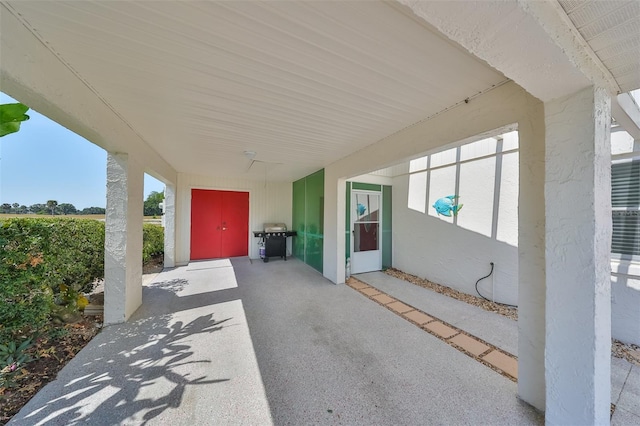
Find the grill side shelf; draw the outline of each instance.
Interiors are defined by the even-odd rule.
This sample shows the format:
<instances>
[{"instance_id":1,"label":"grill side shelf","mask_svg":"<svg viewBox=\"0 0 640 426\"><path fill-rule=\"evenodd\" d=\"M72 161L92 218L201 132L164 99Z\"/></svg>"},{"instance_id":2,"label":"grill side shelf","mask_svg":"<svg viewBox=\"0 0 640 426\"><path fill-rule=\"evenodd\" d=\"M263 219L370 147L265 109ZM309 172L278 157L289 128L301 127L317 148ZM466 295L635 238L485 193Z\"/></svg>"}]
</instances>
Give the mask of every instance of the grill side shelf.
<instances>
[{"instance_id":1,"label":"grill side shelf","mask_svg":"<svg viewBox=\"0 0 640 426\"><path fill-rule=\"evenodd\" d=\"M254 231L254 237L258 238L262 238L275 236L279 236L290 237L297 236L297 232L295 231L284 231L272 232L258 231Z\"/></svg>"}]
</instances>

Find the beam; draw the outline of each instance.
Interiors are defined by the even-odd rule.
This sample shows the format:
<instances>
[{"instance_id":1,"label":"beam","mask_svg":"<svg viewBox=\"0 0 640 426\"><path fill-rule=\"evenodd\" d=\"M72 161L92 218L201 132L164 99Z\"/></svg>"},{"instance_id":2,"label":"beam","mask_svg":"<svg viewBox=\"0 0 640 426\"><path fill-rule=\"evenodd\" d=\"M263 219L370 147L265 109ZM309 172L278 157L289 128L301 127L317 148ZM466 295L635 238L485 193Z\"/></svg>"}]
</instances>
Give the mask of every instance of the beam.
<instances>
[{"instance_id":1,"label":"beam","mask_svg":"<svg viewBox=\"0 0 640 426\"><path fill-rule=\"evenodd\" d=\"M611 110L613 118L636 140L640 139L640 108L630 93L623 93L612 99L612 103Z\"/></svg>"}]
</instances>

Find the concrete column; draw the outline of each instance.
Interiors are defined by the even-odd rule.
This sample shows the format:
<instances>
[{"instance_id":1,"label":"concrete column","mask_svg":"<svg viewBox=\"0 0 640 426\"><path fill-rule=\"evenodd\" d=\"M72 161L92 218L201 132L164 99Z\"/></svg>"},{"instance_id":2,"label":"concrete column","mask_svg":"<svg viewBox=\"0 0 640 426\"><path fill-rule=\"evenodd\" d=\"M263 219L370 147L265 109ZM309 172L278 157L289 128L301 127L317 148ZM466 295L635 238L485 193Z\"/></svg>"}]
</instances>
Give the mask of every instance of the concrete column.
<instances>
[{"instance_id":1,"label":"concrete column","mask_svg":"<svg viewBox=\"0 0 640 426\"><path fill-rule=\"evenodd\" d=\"M345 228L346 200L346 179L339 177L334 167L329 166L325 168L324 203L324 228L323 251L323 276L336 284L341 284L345 283L345 237L344 232Z\"/></svg>"},{"instance_id":2,"label":"concrete column","mask_svg":"<svg viewBox=\"0 0 640 426\"><path fill-rule=\"evenodd\" d=\"M107 160L107 199L105 233L105 325L125 322L142 303L142 235L143 213L143 169L134 159L126 154L109 153Z\"/></svg>"},{"instance_id":3,"label":"concrete column","mask_svg":"<svg viewBox=\"0 0 640 426\"><path fill-rule=\"evenodd\" d=\"M545 198L546 224L546 338L545 359L546 399L546 424L609 424L610 402L610 349L611 345L610 252L611 225L610 186L610 98L604 89L592 87L545 104L546 138L546 175Z\"/></svg>"},{"instance_id":4,"label":"concrete column","mask_svg":"<svg viewBox=\"0 0 640 426\"><path fill-rule=\"evenodd\" d=\"M518 299L518 397L542 411L545 409L544 353L545 347L545 209L544 190L545 168L545 134L544 107L542 103L533 99L529 101L527 114L518 122L519 142L519 199L518 230L518 274L519 278Z\"/></svg>"},{"instance_id":5,"label":"concrete column","mask_svg":"<svg viewBox=\"0 0 640 426\"><path fill-rule=\"evenodd\" d=\"M175 243L176 239L175 226L175 215L176 211L175 206L176 192L175 185L167 184L165 186L164 211L164 267L169 268L175 267Z\"/></svg>"}]
</instances>

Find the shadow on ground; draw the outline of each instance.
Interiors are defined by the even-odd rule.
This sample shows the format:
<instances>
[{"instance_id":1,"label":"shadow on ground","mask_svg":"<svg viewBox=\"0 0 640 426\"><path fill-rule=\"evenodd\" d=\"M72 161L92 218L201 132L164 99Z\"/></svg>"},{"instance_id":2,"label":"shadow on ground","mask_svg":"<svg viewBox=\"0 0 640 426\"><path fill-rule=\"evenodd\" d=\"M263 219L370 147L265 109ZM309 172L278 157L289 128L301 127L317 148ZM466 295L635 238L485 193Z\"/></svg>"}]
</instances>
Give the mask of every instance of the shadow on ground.
<instances>
[{"instance_id":1,"label":"shadow on ground","mask_svg":"<svg viewBox=\"0 0 640 426\"><path fill-rule=\"evenodd\" d=\"M193 364L214 363L213 359L195 357L191 344L196 336L214 333L221 330L230 318L218 319L213 314L201 315L188 322L177 320L173 315L166 313L156 316L147 316L137 313L129 323L106 328L81 358L76 358L62 371L57 380L51 383L42 391L47 396L36 409L30 412L22 412L13 418L12 424L73 424L81 422L92 424L120 424L130 422L145 424L170 408L180 407L187 387L227 382L229 378L194 376L190 373ZM187 280L173 280L156 283L144 289L144 300L161 300L170 305L179 297L174 294L186 285Z\"/></svg>"}]
</instances>

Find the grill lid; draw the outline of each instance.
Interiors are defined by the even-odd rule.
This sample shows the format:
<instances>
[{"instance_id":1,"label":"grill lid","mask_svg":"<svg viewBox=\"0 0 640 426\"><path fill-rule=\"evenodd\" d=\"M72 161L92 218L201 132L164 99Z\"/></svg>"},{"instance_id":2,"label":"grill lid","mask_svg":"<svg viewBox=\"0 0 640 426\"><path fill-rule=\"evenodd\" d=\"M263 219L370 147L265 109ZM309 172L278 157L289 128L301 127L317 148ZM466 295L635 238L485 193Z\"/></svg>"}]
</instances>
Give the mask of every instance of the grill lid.
<instances>
[{"instance_id":1,"label":"grill lid","mask_svg":"<svg viewBox=\"0 0 640 426\"><path fill-rule=\"evenodd\" d=\"M264 232L283 232L287 230L286 224L282 223L265 223L264 226Z\"/></svg>"}]
</instances>

